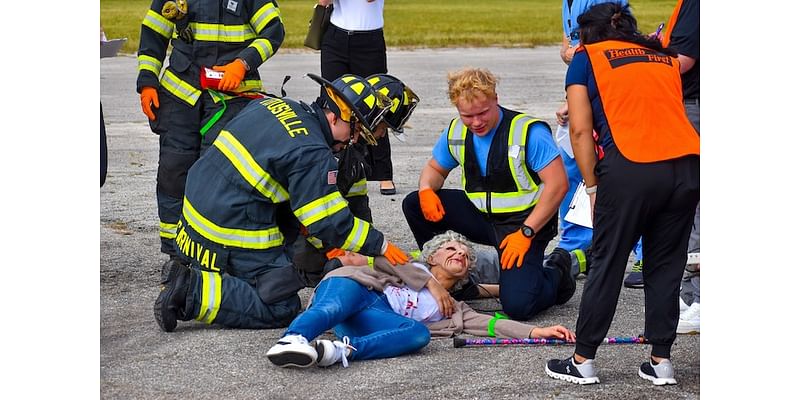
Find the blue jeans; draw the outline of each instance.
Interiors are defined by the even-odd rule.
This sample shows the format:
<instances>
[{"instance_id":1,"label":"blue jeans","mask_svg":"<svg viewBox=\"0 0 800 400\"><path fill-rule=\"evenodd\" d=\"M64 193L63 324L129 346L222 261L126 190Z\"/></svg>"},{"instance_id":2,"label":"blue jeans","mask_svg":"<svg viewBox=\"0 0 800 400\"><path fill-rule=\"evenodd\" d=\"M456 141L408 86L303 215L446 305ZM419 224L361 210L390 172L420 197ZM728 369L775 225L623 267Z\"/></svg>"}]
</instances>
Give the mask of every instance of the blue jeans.
<instances>
[{"instance_id":1,"label":"blue jeans","mask_svg":"<svg viewBox=\"0 0 800 400\"><path fill-rule=\"evenodd\" d=\"M284 335L296 334L312 340L332 327L337 338L349 337L351 345L356 349L348 359L353 360L361 360L393 357L414 352L426 346L430 340L430 333L426 326L422 323L395 313L389 305L384 294L370 290L352 279L341 277L333 277L322 281L316 289L311 307L299 315L289 326Z\"/></svg>"}]
</instances>

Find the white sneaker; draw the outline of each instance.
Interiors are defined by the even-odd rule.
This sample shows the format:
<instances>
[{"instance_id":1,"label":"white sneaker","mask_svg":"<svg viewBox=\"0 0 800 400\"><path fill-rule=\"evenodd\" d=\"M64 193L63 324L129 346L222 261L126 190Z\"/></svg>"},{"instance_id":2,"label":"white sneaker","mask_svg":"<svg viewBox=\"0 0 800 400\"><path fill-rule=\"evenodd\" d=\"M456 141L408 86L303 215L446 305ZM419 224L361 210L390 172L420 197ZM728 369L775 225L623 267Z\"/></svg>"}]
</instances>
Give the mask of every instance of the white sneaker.
<instances>
[{"instance_id":1,"label":"white sneaker","mask_svg":"<svg viewBox=\"0 0 800 400\"><path fill-rule=\"evenodd\" d=\"M641 378L651 381L655 385L659 386L666 385L674 385L678 383L674 377L674 369L669 359L664 359L658 365L653 365L651 360L640 365L638 373Z\"/></svg>"},{"instance_id":2,"label":"white sneaker","mask_svg":"<svg viewBox=\"0 0 800 400\"><path fill-rule=\"evenodd\" d=\"M347 357L351 354L351 352L356 350L350 343L349 337L345 336L342 341L334 341L322 339L316 341L316 350L318 357L316 364L320 367L327 367L341 361L341 362L344 367L348 367Z\"/></svg>"},{"instance_id":3,"label":"white sneaker","mask_svg":"<svg viewBox=\"0 0 800 400\"><path fill-rule=\"evenodd\" d=\"M682 314L687 310L691 307L683 301L683 300L679 295L679 313Z\"/></svg>"},{"instance_id":4,"label":"white sneaker","mask_svg":"<svg viewBox=\"0 0 800 400\"><path fill-rule=\"evenodd\" d=\"M686 311L681 314L676 331L679 334L700 333L700 303L695 301Z\"/></svg>"},{"instance_id":5,"label":"white sneaker","mask_svg":"<svg viewBox=\"0 0 800 400\"><path fill-rule=\"evenodd\" d=\"M317 359L318 355L316 350L308 342L306 338L300 335L287 335L280 339L273 347L268 350L267 355L268 359L274 364L281 367L295 367L304 368L313 366Z\"/></svg>"}]
</instances>

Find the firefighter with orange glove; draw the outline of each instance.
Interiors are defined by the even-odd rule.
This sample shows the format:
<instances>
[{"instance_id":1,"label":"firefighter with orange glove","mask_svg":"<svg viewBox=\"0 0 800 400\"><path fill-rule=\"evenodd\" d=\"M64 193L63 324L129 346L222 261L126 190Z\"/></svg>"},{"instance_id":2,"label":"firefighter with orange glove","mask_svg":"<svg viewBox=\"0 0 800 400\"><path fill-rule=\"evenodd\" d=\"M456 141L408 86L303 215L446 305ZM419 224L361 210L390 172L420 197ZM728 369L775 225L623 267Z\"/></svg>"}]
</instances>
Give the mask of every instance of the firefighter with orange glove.
<instances>
[{"instance_id":1,"label":"firefighter with orange glove","mask_svg":"<svg viewBox=\"0 0 800 400\"><path fill-rule=\"evenodd\" d=\"M460 117L451 121L433 148L433 156L423 168L419 181L419 191L410 193L403 201L403 212L419 248L437 234L450 230L458 232L475 242L496 247L500 257L500 298L504 312L513 319L526 320L555 304L564 304L575 292L575 281L570 272L571 261L568 253L558 254L545 264L544 251L557 232L557 209L567 190L568 184L562 161L548 125L539 119L502 107L498 103L496 89L497 78L488 70L468 68L448 75L448 94ZM443 185L450 171L460 165L462 169L461 189L444 189Z\"/></svg>"},{"instance_id":2,"label":"firefighter with orange glove","mask_svg":"<svg viewBox=\"0 0 800 400\"><path fill-rule=\"evenodd\" d=\"M284 39L285 33L278 6L273 0L212 1L208 0L153 0L142 22L138 61L137 91L140 95L142 111L148 119L152 131L160 136L156 193L160 226L161 251L171 257L162 268L162 276L172 263L178 262L173 244L184 195L187 171L216 138L221 128L251 100L246 95L263 90L257 68L276 53ZM213 87L202 87L201 76L207 67L212 73L224 73ZM170 43L172 48L168 66L163 68Z\"/></svg>"}]
</instances>

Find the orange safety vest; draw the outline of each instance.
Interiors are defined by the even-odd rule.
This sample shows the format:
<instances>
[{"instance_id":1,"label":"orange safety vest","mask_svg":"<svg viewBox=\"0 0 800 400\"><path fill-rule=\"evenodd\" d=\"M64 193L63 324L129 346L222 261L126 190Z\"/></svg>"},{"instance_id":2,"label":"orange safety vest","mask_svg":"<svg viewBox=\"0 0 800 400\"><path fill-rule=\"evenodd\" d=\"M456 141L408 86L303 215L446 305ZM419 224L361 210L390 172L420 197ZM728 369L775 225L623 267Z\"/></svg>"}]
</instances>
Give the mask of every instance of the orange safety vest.
<instances>
[{"instance_id":1,"label":"orange safety vest","mask_svg":"<svg viewBox=\"0 0 800 400\"><path fill-rule=\"evenodd\" d=\"M665 28L662 32L662 46L668 47L670 43L671 34L674 28L677 21L677 18L681 8L683 0L678 0L676 5Z\"/></svg>"},{"instance_id":2,"label":"orange safety vest","mask_svg":"<svg viewBox=\"0 0 800 400\"><path fill-rule=\"evenodd\" d=\"M612 138L622 155L630 161L644 163L668 160L692 154L699 155L700 147L699 137L685 113L682 97L681 79L677 59L630 42L608 40L584 46L591 64L603 108Z\"/></svg>"}]
</instances>

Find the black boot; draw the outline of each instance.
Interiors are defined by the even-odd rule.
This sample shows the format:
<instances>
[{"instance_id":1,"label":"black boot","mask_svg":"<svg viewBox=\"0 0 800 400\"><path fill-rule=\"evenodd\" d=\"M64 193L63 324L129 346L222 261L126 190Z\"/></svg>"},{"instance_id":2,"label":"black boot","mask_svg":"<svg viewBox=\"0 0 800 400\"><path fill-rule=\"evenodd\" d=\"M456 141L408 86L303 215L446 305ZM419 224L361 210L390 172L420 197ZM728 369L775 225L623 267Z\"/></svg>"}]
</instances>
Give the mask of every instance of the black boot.
<instances>
[{"instance_id":1,"label":"black boot","mask_svg":"<svg viewBox=\"0 0 800 400\"><path fill-rule=\"evenodd\" d=\"M162 265L160 277L160 284L165 284L168 278L168 275L172 265L177 264L187 267L190 265L178 256L176 255L170 255L170 258Z\"/></svg>"},{"instance_id":2,"label":"black boot","mask_svg":"<svg viewBox=\"0 0 800 400\"><path fill-rule=\"evenodd\" d=\"M178 319L185 319L185 308L187 296L192 283L192 270L180 263L175 262L170 265L166 278L162 283L160 292L154 304L154 316L161 330L165 332L171 332L176 328Z\"/></svg>"},{"instance_id":3,"label":"black boot","mask_svg":"<svg viewBox=\"0 0 800 400\"><path fill-rule=\"evenodd\" d=\"M573 296L576 289L576 283L575 278L572 274L571 270L572 262L570 253L561 248L555 248L546 258L544 262L544 267L548 268L557 269L560 273L560 279L556 299L556 304L560 305L565 303Z\"/></svg>"}]
</instances>

